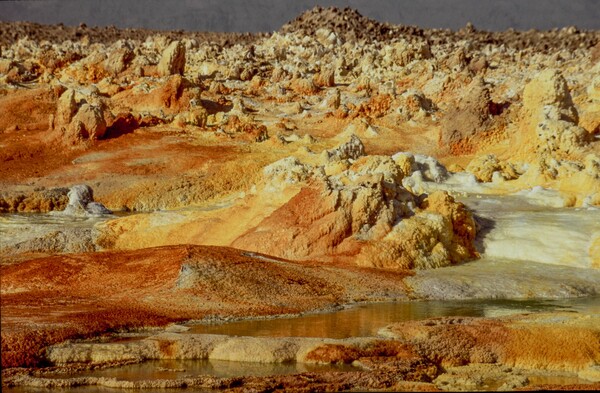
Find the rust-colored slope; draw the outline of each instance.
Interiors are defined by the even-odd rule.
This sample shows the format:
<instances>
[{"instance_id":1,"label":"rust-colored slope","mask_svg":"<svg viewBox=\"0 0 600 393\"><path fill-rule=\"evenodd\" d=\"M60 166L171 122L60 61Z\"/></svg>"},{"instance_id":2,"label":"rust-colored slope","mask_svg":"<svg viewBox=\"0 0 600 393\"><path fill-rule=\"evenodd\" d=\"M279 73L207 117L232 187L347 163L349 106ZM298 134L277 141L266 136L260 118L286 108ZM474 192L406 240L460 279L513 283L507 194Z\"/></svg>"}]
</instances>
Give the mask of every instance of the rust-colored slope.
<instances>
[{"instance_id":1,"label":"rust-colored slope","mask_svg":"<svg viewBox=\"0 0 600 393\"><path fill-rule=\"evenodd\" d=\"M296 263L230 248L191 246L171 246L132 251L66 255L42 258L2 267L2 366L36 365L42 358L42 347L70 338L92 336L116 329L163 325L171 321L197 319L210 315L225 316L244 316L292 313L329 307L335 304L356 300L371 300L404 296L403 278L406 274L357 268L323 267L313 263Z\"/></svg>"}]
</instances>

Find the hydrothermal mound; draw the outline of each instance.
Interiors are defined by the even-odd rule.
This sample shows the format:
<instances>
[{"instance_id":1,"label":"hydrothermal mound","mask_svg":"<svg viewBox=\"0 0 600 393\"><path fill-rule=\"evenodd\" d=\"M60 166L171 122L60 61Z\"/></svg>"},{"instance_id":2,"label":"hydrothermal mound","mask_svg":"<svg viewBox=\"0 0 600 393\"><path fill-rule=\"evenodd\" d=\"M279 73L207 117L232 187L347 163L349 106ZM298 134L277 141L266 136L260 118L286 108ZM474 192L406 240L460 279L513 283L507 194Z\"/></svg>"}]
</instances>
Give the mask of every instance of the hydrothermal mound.
<instances>
[{"instance_id":1,"label":"hydrothermal mound","mask_svg":"<svg viewBox=\"0 0 600 393\"><path fill-rule=\"evenodd\" d=\"M62 27L0 23L0 229L3 387L72 387L77 385L132 388L191 387L238 390L459 389L598 388L600 335L597 317L588 311L504 317L432 319L391 325L375 336L345 339L253 338L184 334L186 321L211 322L330 310L361 302L437 299L524 299L600 295L600 33L569 28L544 32L483 32L469 26L456 32L377 23L349 9L313 9L271 34L244 35ZM81 370L118 364L174 358L264 362L346 363L354 370L265 377L251 376L129 381L75 376ZM64 378L45 378L58 370Z\"/></svg>"}]
</instances>

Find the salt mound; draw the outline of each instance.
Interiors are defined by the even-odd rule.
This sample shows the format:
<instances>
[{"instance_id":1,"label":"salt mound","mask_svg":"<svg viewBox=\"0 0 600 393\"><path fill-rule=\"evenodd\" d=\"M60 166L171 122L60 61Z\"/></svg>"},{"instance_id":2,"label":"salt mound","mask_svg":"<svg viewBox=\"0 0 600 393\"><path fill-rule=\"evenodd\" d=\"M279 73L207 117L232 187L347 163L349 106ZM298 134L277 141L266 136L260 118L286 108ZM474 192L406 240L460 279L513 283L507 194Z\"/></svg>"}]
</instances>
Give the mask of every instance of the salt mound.
<instances>
[{"instance_id":1,"label":"salt mound","mask_svg":"<svg viewBox=\"0 0 600 393\"><path fill-rule=\"evenodd\" d=\"M536 150L541 153L553 153L558 151L568 153L584 145L589 137L586 131L577 125L579 118L566 82L561 73L555 70L550 69L539 73L534 79L525 86L523 97L523 107L522 111L523 123L522 127L525 131L522 137L527 138L527 142L535 144Z\"/></svg>"},{"instance_id":2,"label":"salt mound","mask_svg":"<svg viewBox=\"0 0 600 393\"><path fill-rule=\"evenodd\" d=\"M413 156L414 168L406 168L401 161L388 156L358 156L350 160L346 157L327 164L310 179L305 176L309 174L307 167L292 157L277 162L266 168L265 175L270 183L275 179L283 179L290 183L304 180L304 184L297 194L255 226L251 228L230 244L234 247L290 259L326 259L341 256L356 256L357 265L381 268L404 269L424 269L444 266L476 257L473 242L475 235L475 223L470 213L445 192L436 192L426 196L417 196L402 186L403 177L417 170L425 172L432 170L442 178L442 172L422 156ZM346 160L346 169L339 173L323 176L323 173L336 173L329 166L338 166L342 160ZM428 176L436 177L428 172Z\"/></svg>"},{"instance_id":3,"label":"salt mound","mask_svg":"<svg viewBox=\"0 0 600 393\"><path fill-rule=\"evenodd\" d=\"M88 215L109 214L113 213L100 203L94 201L93 192L92 188L86 185L73 185L68 193L69 202L62 214L71 215Z\"/></svg>"}]
</instances>

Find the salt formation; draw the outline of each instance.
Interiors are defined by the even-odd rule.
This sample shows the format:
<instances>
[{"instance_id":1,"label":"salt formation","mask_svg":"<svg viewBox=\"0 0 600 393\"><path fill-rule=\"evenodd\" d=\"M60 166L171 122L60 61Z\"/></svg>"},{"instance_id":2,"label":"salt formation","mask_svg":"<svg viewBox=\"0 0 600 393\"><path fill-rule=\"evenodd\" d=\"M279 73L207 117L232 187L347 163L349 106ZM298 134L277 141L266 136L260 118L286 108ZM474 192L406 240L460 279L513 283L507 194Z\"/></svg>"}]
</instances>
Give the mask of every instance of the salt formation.
<instances>
[{"instance_id":1,"label":"salt formation","mask_svg":"<svg viewBox=\"0 0 600 393\"><path fill-rule=\"evenodd\" d=\"M518 134L522 136L522 144L533 143L537 152L543 154L552 154L556 152L569 153L583 146L589 140L589 134L582 128L577 126L579 118L577 110L574 105L564 77L557 70L546 70L537 75L535 79L526 85L523 94L523 107L522 114L524 131Z\"/></svg>"},{"instance_id":2,"label":"salt formation","mask_svg":"<svg viewBox=\"0 0 600 393\"><path fill-rule=\"evenodd\" d=\"M448 110L447 115L447 120L443 123L439 141L440 147L449 147L454 154L459 154L463 152L469 152L473 150L472 145L476 145L481 137L481 133L492 126L494 121L493 116L498 114L492 111L494 104L491 99L489 89L486 85L482 77L475 77L469 85L465 87L466 94L460 97L456 105Z\"/></svg>"},{"instance_id":3,"label":"salt formation","mask_svg":"<svg viewBox=\"0 0 600 393\"><path fill-rule=\"evenodd\" d=\"M107 127L103 111L100 105L93 105L82 101L79 106L75 99L77 93L72 89L67 89L59 98L57 108L51 126L60 131L63 141L68 144L73 145L86 141L94 141L104 137Z\"/></svg>"},{"instance_id":4,"label":"salt formation","mask_svg":"<svg viewBox=\"0 0 600 393\"><path fill-rule=\"evenodd\" d=\"M100 203L94 201L93 190L88 185L76 185L71 187L68 195L69 201L65 209L62 213L68 215L85 215L109 214L113 213Z\"/></svg>"},{"instance_id":5,"label":"salt formation","mask_svg":"<svg viewBox=\"0 0 600 393\"><path fill-rule=\"evenodd\" d=\"M513 164L501 161L494 155L484 155L486 156L481 156L474 159L468 164L466 171L473 173L478 180L484 182L489 182L500 179L505 180L512 180L519 177L519 171Z\"/></svg>"},{"instance_id":6,"label":"salt formation","mask_svg":"<svg viewBox=\"0 0 600 393\"><path fill-rule=\"evenodd\" d=\"M220 217L237 216L236 229L230 228L228 238L208 240L207 235L197 231L185 233L187 241L200 244L209 241L216 241L220 244L290 259L313 259L326 261L334 257L345 258L352 256L355 263L364 266L403 269L421 269L439 267L473 258L477 256L473 243L476 231L475 221L464 206L442 191L426 195L415 195L402 185L405 178L417 177L441 182L447 175L446 170L434 158L417 155L409 166L398 164L400 156L364 156L364 145L358 137L352 135L348 141L323 153L324 163L315 165L304 163L295 157L288 157L264 167L262 180L255 191L236 204L218 212ZM146 233L146 245L172 244L180 235L158 236L177 229L171 226L172 220L154 220L150 227L132 217L107 223L98 229L100 244L128 248L132 246L128 241L140 238L138 230ZM212 231L217 234L227 226L227 222L214 220L211 215L202 214L176 218L183 228L195 221L198 229L212 222ZM267 203L268 208L247 210L244 206L255 206Z\"/></svg>"},{"instance_id":7,"label":"salt formation","mask_svg":"<svg viewBox=\"0 0 600 393\"><path fill-rule=\"evenodd\" d=\"M185 58L185 47L183 43L179 41L174 41L164 50L159 64L158 65L158 72L160 76L168 76L177 74L182 75L184 74L186 56Z\"/></svg>"},{"instance_id":8,"label":"salt formation","mask_svg":"<svg viewBox=\"0 0 600 393\"><path fill-rule=\"evenodd\" d=\"M459 378L480 378L470 386L480 388L489 374L504 381L500 388L528 387L516 364L551 373L561 367L590 380L596 377L595 351L575 354L571 342L594 344L593 318L575 318L569 329L556 328L566 319L551 312L536 331L510 328L515 320L475 319L432 320L387 333L406 332L405 341L360 340L328 343L297 357L299 341L223 339L214 357L220 359L343 361L363 368L359 373L317 373L309 379L293 376L246 379L196 379L123 383L101 379L37 380L46 371L15 368L49 366L47 356L54 360L141 360L150 351L158 359L195 351L194 341L168 336L136 343L77 343L45 348L66 340L196 318L208 321L330 309L354 302L407 299L478 299L588 296L598 292L600 241L597 215L600 204L600 33L567 28L543 32L485 32L468 25L458 31L425 29L375 22L350 9L314 8L271 34L192 33L77 26L42 26L26 23L0 23L0 202L2 238L2 385L70 386L91 381L122 386L193 386L210 389L268 390L276 386L301 390L411 390L455 387ZM257 356L232 351L246 341ZM512 333L517 344L497 342ZM110 217L108 208L132 214ZM68 190L60 187L82 181L94 186L77 185ZM10 213L63 212L33 216ZM447 369L466 362L465 369Z\"/></svg>"}]
</instances>

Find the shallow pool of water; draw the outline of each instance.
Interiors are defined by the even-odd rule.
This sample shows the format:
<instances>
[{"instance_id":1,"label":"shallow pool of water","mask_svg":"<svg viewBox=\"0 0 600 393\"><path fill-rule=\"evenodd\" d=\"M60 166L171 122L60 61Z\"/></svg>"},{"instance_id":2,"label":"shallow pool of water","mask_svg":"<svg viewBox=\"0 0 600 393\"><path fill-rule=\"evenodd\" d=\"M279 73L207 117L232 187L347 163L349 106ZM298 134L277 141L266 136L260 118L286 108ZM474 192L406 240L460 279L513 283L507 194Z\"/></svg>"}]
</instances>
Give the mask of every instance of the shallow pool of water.
<instances>
[{"instance_id":1,"label":"shallow pool of water","mask_svg":"<svg viewBox=\"0 0 600 393\"><path fill-rule=\"evenodd\" d=\"M327 313L309 314L298 317L260 320L247 320L211 325L192 325L188 333L205 334L220 334L236 336L310 337L344 338L376 335L379 329L391 323L447 316L463 316L467 317L498 316L525 313L560 311L570 311L592 313L600 313L600 298L596 297L548 300L479 300L457 301L423 301L388 303L375 303L358 305L339 311Z\"/></svg>"},{"instance_id":2,"label":"shallow pool of water","mask_svg":"<svg viewBox=\"0 0 600 393\"><path fill-rule=\"evenodd\" d=\"M219 334L243 336L272 336L321 337L340 338L376 335L379 329L391 323L405 321L447 316L492 316L529 313L559 311L593 313L600 313L600 297L541 300L481 300L459 301L424 301L362 304L335 312L311 314L293 318L283 318L263 320L251 320L209 325L193 325L188 332L202 334ZM100 377L115 378L121 381L129 381L192 378L202 376L211 376L223 378L245 376L261 376L291 374L306 372L353 371L357 369L347 365L317 365L296 363L280 364L269 364L207 360L156 360L114 368L86 371L67 375L55 374L46 378ZM7 389L10 393L42 393L57 392L102 393L124 391L100 386L81 386L76 388L58 389L23 387ZM557 379L543 379L531 381L537 383L573 383L576 379L567 380ZM185 392L207 392L211 390L193 388L188 388ZM151 389L162 392L175 391L170 389Z\"/></svg>"},{"instance_id":3,"label":"shallow pool of water","mask_svg":"<svg viewBox=\"0 0 600 393\"><path fill-rule=\"evenodd\" d=\"M294 374L308 372L345 371L343 372L357 371L358 369L349 365L325 365L294 363L259 363L207 360L157 360L119 367L79 372L66 375L62 374L47 375L43 378L55 379L89 377L96 377L115 378L120 381L167 380L190 378L197 378L203 376L211 376L221 378L227 378L243 376L264 376ZM102 386L80 386L72 388L49 388L19 387L6 389L6 392L17 393L38 393L61 392L100 393L129 391L132 389L115 389ZM182 391L178 389L153 389L134 390L136 391L153 392L157 391L164 392ZM196 388L186 388L184 392L208 392L212 390Z\"/></svg>"},{"instance_id":4,"label":"shallow pool of water","mask_svg":"<svg viewBox=\"0 0 600 393\"><path fill-rule=\"evenodd\" d=\"M211 360L154 360L120 367L89 371L69 375L69 377L100 377L115 378L119 380L132 381L162 379L192 378L207 375L222 378L245 376L263 376L293 374L307 372L343 371L353 371L358 370L350 365L323 365L296 363L257 363ZM64 375L57 374L48 378L64 378Z\"/></svg>"}]
</instances>

